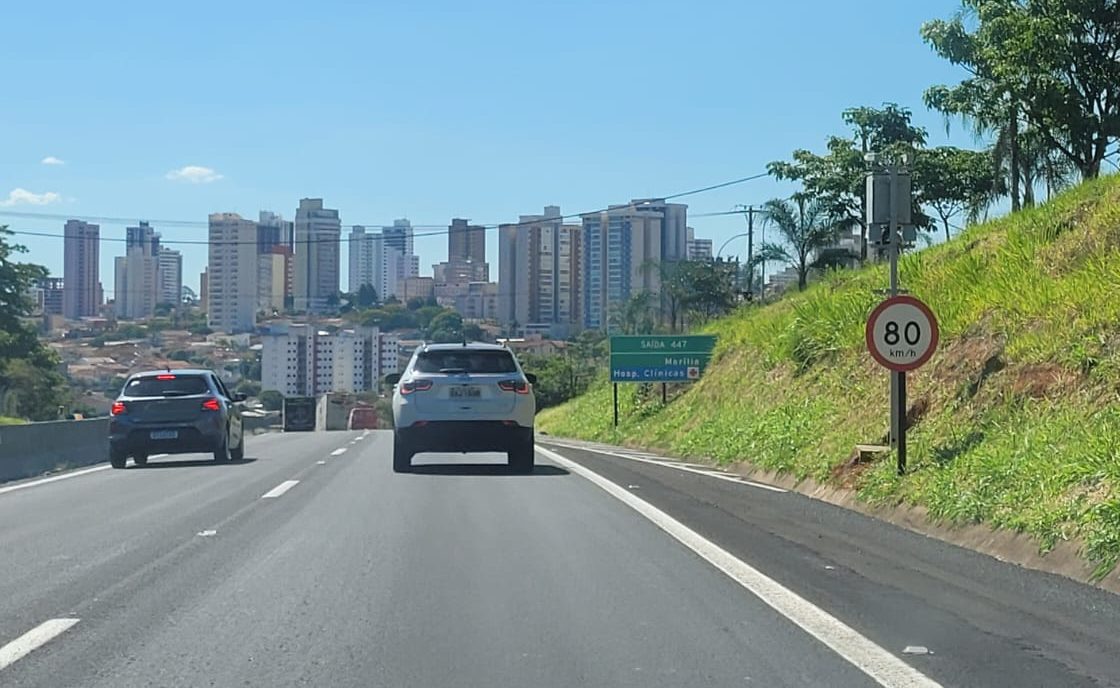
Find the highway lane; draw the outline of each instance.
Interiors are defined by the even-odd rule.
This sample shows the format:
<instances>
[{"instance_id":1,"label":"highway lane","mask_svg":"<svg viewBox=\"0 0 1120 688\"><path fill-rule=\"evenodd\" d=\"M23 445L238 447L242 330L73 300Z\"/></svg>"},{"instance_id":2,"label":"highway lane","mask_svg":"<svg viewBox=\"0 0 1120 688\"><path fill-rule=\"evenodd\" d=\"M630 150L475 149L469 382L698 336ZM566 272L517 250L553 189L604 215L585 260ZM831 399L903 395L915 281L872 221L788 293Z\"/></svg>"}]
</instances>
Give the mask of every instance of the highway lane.
<instances>
[{"instance_id":1,"label":"highway lane","mask_svg":"<svg viewBox=\"0 0 1120 688\"><path fill-rule=\"evenodd\" d=\"M100 470L43 484L42 479L0 484L0 564L0 639L10 639L54 611L75 607L86 599L90 590L105 589L156 559L186 539L229 517L261 494L308 465L308 456L327 453L358 435L345 436L309 433L296 435L267 434L248 438L245 460L216 465L208 455L188 455L151 459L149 466Z\"/></svg>"},{"instance_id":2,"label":"highway lane","mask_svg":"<svg viewBox=\"0 0 1120 688\"><path fill-rule=\"evenodd\" d=\"M258 460L230 466L191 465L96 473L0 495L0 533L0 685L6 686L568 686L806 686L875 686L869 674L831 648L864 642L945 686L1115 685L1117 644L1099 635L1118 610L1114 597L1066 581L1042 579L983 557L979 563L940 550L943 545L804 498L567 448L558 449L576 465L542 450L534 475L506 475L497 456L423 455L416 475L394 475L389 466L391 435L383 432L275 435L253 438L247 453ZM630 494L639 496L807 600L810 607L858 631L860 637L818 640L630 507L571 470L589 466ZM42 646L5 666L4 653L20 635L49 621ZM928 644L933 655L902 655L906 644ZM1049 612L1026 613L1041 600L1054 606Z\"/></svg>"},{"instance_id":3,"label":"highway lane","mask_svg":"<svg viewBox=\"0 0 1120 688\"><path fill-rule=\"evenodd\" d=\"M909 645L926 647L932 654L911 658L915 665L946 686L1120 686L1120 596L1055 575L1029 570L924 536L869 517L794 493L759 489L725 475L718 478L699 475L678 464L660 465L650 462L651 454L607 447L606 453L588 450L596 445L563 442L546 444L614 483L631 486L649 503L671 512L676 518L832 613L880 645L899 652Z\"/></svg>"},{"instance_id":4,"label":"highway lane","mask_svg":"<svg viewBox=\"0 0 1120 688\"><path fill-rule=\"evenodd\" d=\"M390 437L380 433L320 466L313 459L328 450L302 435L282 444L315 468L280 498L261 500L262 489L214 491L240 492L250 506L208 538L195 535L199 520L183 522L170 548L118 584L75 582L66 602L39 612L43 618L80 618L78 624L0 672L4 686L328 685L332 686L813 685L868 686L870 679L634 513L586 481L548 464L527 476L506 475L498 467L463 464L479 457L434 457L455 465L423 468L415 475L393 475L388 460ZM87 497L112 501L112 486L101 486ZM61 594L48 583L37 596Z\"/></svg>"}]
</instances>

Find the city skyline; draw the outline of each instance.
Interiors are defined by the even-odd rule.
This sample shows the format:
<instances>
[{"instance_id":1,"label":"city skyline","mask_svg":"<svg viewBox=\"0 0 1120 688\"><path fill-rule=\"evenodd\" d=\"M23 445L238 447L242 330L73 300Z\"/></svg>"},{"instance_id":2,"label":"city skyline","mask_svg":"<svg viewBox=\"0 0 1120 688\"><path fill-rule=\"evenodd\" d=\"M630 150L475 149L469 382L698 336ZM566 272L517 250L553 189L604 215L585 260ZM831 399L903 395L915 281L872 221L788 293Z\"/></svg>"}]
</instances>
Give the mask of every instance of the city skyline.
<instances>
[{"instance_id":1,"label":"city skyline","mask_svg":"<svg viewBox=\"0 0 1120 688\"><path fill-rule=\"evenodd\" d=\"M924 108L925 85L958 81L962 71L941 59L917 38L921 21L955 12L956 0L921 3L814 3L812 12L796 5L718 2L683 16L658 1L637 13L624 5L577 3L569 7L486 5L467 13L418 5L336 4L289 7L260 31L261 13L250 6L227 6L218 25L199 12L163 22L144 15L124 24L79 6L61 13L31 3L11 8L11 25L51 25L50 45L31 34L12 35L0 49L11 63L30 66L13 74L11 88L23 94L6 107L0 173L0 212L46 212L59 218L0 216L14 230L57 234L66 217L122 217L121 223L92 220L110 238L142 218L158 228L165 244L182 251L188 284L196 289L207 248L175 241L205 239L208 213L230 211L253 219L265 207L290 217L299 197L326 197L345 225L384 226L401 217L413 221L422 276L444 258L444 236L423 236L423 225L445 226L456 216L484 225L505 224L527 209L552 204L584 213L626 198L660 196L765 171L768 162L787 159L794 149L824 150L828 136L850 133L840 116L843 109L891 101L913 110L915 123L929 131L929 144L976 145L968 129ZM795 185L767 179L711 193L691 204L697 215L789 195ZM613 90L638 74L657 74L658 104L649 108L612 100L592 109L572 107L582 93ZM744 44L740 27L799 25L804 47L784 74L755 66L786 46L779 33L764 32ZM665 31L665 16L673 16L673 41L695 38L687 55L671 49L632 50L603 31L616 24L640 35ZM32 260L62 275L60 240L23 235ZM742 217L713 217L693 226L717 246L744 229ZM199 61L190 50L166 50L184 35L215 36L223 57ZM302 41L309 25L336 37L324 51L277 51L274 46ZM282 107L267 106L277 99L248 97L247 83L258 93L290 93L294 85L311 85L334 105L324 108L322 98L284 98ZM857 41L838 54L829 47L838 35L862 35L870 11L883 33L877 41ZM559 50L537 50L540 27L568 39ZM106 290L111 292L114 248L103 246L100 270ZM147 85L143 116L137 116L127 82ZM569 104L528 114L521 105L546 98ZM488 263L496 265L496 230L487 230ZM381 50L367 51L369 27L377 27ZM800 103L805 91L814 92L813 108ZM190 220L192 225L164 225L160 219ZM153 59L134 59L142 43ZM122 80L103 84L105 74L120 74ZM73 117L74 102L82 102L82 117ZM876 78L851 78L872 69Z\"/></svg>"}]
</instances>

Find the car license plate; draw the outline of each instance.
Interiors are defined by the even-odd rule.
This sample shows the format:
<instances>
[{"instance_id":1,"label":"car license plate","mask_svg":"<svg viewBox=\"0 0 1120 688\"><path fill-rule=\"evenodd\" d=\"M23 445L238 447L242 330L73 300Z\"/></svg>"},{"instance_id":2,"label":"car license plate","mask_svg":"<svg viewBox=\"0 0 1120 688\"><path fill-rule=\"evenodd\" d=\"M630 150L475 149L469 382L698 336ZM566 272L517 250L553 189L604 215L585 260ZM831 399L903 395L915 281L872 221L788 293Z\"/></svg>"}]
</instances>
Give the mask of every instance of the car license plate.
<instances>
[{"instance_id":1,"label":"car license plate","mask_svg":"<svg viewBox=\"0 0 1120 688\"><path fill-rule=\"evenodd\" d=\"M168 440L177 439L178 435L178 431L174 430L165 430L161 431L152 431L149 437L153 440Z\"/></svg>"},{"instance_id":2,"label":"car license plate","mask_svg":"<svg viewBox=\"0 0 1120 688\"><path fill-rule=\"evenodd\" d=\"M481 394L481 389L476 386L459 386L459 387L450 387L450 397L458 399L460 398L475 399L480 398Z\"/></svg>"}]
</instances>

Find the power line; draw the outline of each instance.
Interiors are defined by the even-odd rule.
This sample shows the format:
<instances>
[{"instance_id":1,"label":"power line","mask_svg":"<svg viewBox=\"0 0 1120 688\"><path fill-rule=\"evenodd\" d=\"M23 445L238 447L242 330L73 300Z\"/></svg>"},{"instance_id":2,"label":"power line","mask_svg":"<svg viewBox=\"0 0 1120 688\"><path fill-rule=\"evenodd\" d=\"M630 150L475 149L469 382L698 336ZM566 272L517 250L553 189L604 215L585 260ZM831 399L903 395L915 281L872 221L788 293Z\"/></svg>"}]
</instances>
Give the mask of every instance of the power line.
<instances>
[{"instance_id":1,"label":"power line","mask_svg":"<svg viewBox=\"0 0 1120 688\"><path fill-rule=\"evenodd\" d=\"M514 228L574 219L589 215L639 208L660 201L667 201L704 193L741 184L769 176L767 172L753 175L669 195L638 200L634 202L587 211L549 217L537 216L530 220L507 223L468 225L468 230L494 230L502 227ZM127 224L139 221L134 219L90 216L69 216L60 214L5 211L0 211L0 216L17 217L24 219L74 219L83 221ZM254 244L259 245L258 241L211 241L207 239L164 239L160 237L160 245L207 245L228 246ZM413 229L439 228L432 231L413 232L413 238L448 235L453 231L451 227L440 225L409 225ZM66 238L65 234L27 230L9 230L12 235L48 238ZM192 226L209 226L208 222L185 220L150 220L151 225ZM295 240L289 244L282 242L278 245L307 245L321 243L342 243L341 224L339 238ZM125 243L128 238L104 237L98 235L98 242ZM712 217L724 215L741 214L741 210L721 213L697 214L692 217ZM359 225L348 226L379 226L373 224ZM385 224L380 226L389 228L393 225ZM378 235L365 235L373 238ZM86 236L82 240L89 241Z\"/></svg>"}]
</instances>

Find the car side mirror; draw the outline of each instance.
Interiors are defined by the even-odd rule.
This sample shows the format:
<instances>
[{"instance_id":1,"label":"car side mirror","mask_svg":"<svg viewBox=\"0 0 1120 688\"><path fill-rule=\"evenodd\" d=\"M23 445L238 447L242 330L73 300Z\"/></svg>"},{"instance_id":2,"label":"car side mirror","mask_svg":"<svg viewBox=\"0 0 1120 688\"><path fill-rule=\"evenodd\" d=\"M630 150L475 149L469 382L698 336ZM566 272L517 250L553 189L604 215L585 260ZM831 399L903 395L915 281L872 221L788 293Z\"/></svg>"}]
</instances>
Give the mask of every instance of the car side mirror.
<instances>
[{"instance_id":1,"label":"car side mirror","mask_svg":"<svg viewBox=\"0 0 1120 688\"><path fill-rule=\"evenodd\" d=\"M400 380L402 376L398 373L391 373L384 376L384 382L388 385L396 385Z\"/></svg>"},{"instance_id":2,"label":"car side mirror","mask_svg":"<svg viewBox=\"0 0 1120 688\"><path fill-rule=\"evenodd\" d=\"M246 401L248 397L245 393L233 393L232 398L233 402L242 402Z\"/></svg>"},{"instance_id":3,"label":"car side mirror","mask_svg":"<svg viewBox=\"0 0 1120 688\"><path fill-rule=\"evenodd\" d=\"M536 375L532 373L525 373L525 377L529 384L536 385L538 379Z\"/></svg>"}]
</instances>

